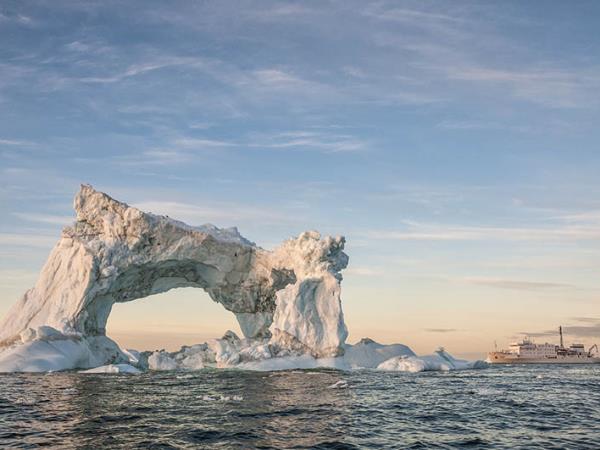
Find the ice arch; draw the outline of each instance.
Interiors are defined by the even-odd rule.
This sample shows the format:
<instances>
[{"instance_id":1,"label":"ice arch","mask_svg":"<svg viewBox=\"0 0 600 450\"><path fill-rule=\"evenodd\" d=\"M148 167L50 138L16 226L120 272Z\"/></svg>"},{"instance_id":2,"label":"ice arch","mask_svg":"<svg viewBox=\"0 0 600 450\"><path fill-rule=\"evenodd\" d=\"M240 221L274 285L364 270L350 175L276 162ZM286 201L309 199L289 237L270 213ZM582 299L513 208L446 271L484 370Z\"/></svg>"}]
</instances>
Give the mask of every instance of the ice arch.
<instances>
[{"instance_id":1,"label":"ice arch","mask_svg":"<svg viewBox=\"0 0 600 450\"><path fill-rule=\"evenodd\" d=\"M131 301L179 287L197 287L205 290L211 298L236 315L243 333L247 338L267 338L283 347L304 349L315 356L340 355L348 332L344 323L340 297L341 270L346 267L349 258L343 251L344 237L322 237L316 232L304 232L297 238L286 241L274 251L267 251L242 237L236 229L220 229L210 225L192 227L178 221L144 212L117 201L87 185L83 185L73 201L77 216L75 224L64 229L61 238L50 254L37 282L13 307L0 326L0 347L17 343L39 327L47 325L66 333L78 334L86 338L105 337L107 319L114 303Z\"/></svg>"}]
</instances>

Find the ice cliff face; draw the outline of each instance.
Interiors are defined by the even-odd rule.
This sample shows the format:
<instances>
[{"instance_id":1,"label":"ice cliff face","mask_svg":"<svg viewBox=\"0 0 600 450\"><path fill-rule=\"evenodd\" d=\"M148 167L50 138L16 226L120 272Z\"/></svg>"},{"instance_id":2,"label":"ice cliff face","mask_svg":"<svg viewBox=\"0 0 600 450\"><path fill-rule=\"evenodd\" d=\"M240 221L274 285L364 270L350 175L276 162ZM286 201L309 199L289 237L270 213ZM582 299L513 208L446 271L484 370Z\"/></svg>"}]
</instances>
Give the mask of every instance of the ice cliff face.
<instances>
[{"instance_id":1,"label":"ice cliff face","mask_svg":"<svg viewBox=\"0 0 600 450\"><path fill-rule=\"evenodd\" d=\"M203 289L217 302L236 315L245 338L260 340L283 352L308 353L316 357L339 356L342 352L347 333L340 301L342 271L348 263L348 257L343 251L344 237L322 237L316 232L307 232L285 242L274 251L267 251L242 237L236 229L219 229L211 225L193 227L166 217L143 212L84 185L75 198L76 222L63 230L61 238L52 251L36 284L12 308L0 326L0 349L35 342L39 334L52 327L79 345L90 348L96 366L100 358L106 363L118 362L122 354L116 345L112 348L104 332L113 303L131 301L179 287L198 287Z\"/></svg>"}]
</instances>

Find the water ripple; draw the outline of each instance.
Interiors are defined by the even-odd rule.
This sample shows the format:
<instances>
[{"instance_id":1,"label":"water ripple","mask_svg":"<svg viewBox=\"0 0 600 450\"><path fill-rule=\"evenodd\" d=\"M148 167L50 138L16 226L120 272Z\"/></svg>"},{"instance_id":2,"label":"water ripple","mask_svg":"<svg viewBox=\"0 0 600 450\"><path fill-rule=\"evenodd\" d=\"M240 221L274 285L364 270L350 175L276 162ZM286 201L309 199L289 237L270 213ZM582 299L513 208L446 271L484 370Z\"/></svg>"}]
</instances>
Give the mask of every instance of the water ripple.
<instances>
[{"instance_id":1,"label":"water ripple","mask_svg":"<svg viewBox=\"0 0 600 450\"><path fill-rule=\"evenodd\" d=\"M114 375L84 375L73 373L0 375L0 449L45 446L67 448L141 448L164 449L209 448L288 448L347 449L370 448L540 448L599 448L597 434L600 417L600 367L528 366L524 367L493 367L487 370L444 373L384 373L373 371L340 372L332 370L293 371L274 373L210 370L191 373L149 373L134 377Z\"/></svg>"}]
</instances>

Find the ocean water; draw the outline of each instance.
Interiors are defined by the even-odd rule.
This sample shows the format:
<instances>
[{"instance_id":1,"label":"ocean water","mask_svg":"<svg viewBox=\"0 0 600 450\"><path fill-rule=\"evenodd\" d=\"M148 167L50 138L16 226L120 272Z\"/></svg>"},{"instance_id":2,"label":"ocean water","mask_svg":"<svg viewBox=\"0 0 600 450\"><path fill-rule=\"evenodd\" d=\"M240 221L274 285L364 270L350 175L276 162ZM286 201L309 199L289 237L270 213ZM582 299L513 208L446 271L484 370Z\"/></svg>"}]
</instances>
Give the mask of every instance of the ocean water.
<instances>
[{"instance_id":1,"label":"ocean water","mask_svg":"<svg viewBox=\"0 0 600 450\"><path fill-rule=\"evenodd\" d=\"M600 448L600 366L498 366L487 369L450 372L396 373L365 371L343 372L332 370L269 372L246 372L230 370L208 370L190 373L180 372L125 375L63 373L45 374L0 374L0 448L123 448L312 448L333 449L356 448Z\"/></svg>"}]
</instances>

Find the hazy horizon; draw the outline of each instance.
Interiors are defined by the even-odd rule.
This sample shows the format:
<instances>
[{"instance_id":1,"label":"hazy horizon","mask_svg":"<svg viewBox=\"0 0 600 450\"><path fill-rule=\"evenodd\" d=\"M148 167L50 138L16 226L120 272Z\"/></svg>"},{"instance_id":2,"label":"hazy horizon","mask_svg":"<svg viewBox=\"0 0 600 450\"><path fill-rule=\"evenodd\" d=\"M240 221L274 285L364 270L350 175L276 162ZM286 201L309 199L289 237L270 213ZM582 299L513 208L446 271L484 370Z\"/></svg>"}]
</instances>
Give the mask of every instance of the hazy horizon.
<instances>
[{"instance_id":1,"label":"hazy horizon","mask_svg":"<svg viewBox=\"0 0 600 450\"><path fill-rule=\"evenodd\" d=\"M548 2L549 8L522 2L351 2L177 2L177 8L158 2L31 2L4 2L0 8L0 206L0 317L34 282L62 228L74 219L71 202L81 183L87 183L123 202L196 225L236 226L245 237L268 249L307 229L346 237L350 266L343 272L342 297L350 344L366 336L383 343L402 342L421 354L442 346L459 355L479 355L528 333L539 342L558 342L557 328L563 324L567 342L595 343L600 336L600 153L597 147L600 136L600 35L597 31L599 2ZM107 333L125 346L168 348L223 334L228 329L238 330L234 317L199 289L181 289L114 307Z\"/></svg>"}]
</instances>

